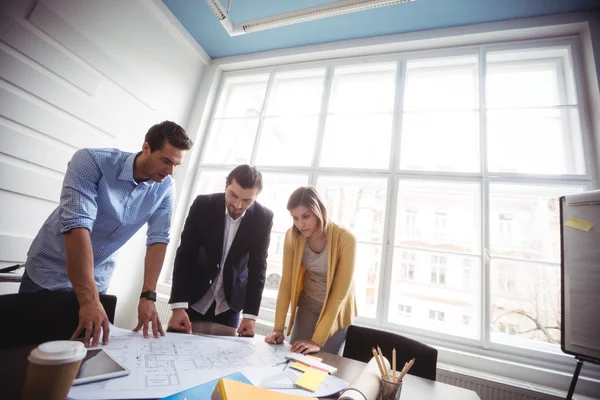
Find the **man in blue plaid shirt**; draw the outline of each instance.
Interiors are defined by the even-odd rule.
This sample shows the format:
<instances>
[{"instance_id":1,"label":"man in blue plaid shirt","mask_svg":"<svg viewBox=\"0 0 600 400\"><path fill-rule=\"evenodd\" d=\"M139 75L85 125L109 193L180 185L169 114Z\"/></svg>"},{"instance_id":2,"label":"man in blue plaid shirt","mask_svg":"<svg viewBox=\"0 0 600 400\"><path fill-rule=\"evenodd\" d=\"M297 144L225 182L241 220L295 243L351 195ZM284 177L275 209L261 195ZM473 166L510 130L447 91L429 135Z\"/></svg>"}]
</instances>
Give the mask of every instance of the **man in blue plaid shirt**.
<instances>
[{"instance_id":1,"label":"man in blue plaid shirt","mask_svg":"<svg viewBox=\"0 0 600 400\"><path fill-rule=\"evenodd\" d=\"M174 192L174 182L171 176L184 157L184 152L192 147L192 142L183 128L171 121L165 121L151 127L146 134L141 153L129 153L114 149L80 149L73 155L64 178L59 205L46 220L29 249L25 270L19 292L58 291L74 291L80 306L79 324L72 338L85 331L84 345L96 346L100 340L106 345L109 337L109 324L107 315L99 299L99 294L107 290L115 265L116 253L144 224L148 224L143 288L138 307L138 324L134 331L143 328L144 337L148 337L148 328L151 321L154 338L164 334L155 306L157 281L162 267L169 238Z\"/></svg>"}]
</instances>

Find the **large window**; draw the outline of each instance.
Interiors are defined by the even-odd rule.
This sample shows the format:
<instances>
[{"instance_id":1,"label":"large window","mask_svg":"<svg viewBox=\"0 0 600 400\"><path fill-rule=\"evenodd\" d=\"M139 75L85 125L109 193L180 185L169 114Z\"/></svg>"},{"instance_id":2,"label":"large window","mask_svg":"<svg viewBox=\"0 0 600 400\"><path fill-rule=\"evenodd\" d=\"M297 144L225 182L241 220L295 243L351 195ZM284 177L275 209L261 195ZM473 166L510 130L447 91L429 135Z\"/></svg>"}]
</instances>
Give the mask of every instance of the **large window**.
<instances>
[{"instance_id":1,"label":"large window","mask_svg":"<svg viewBox=\"0 0 600 400\"><path fill-rule=\"evenodd\" d=\"M272 308L280 282L284 234L293 225L285 204L296 187L308 184L316 185L333 220L351 229L358 241L354 281L361 320L428 336L484 347L540 349L559 352L560 329L560 262L558 196L588 189L591 181L588 169L591 161L584 158L584 139L570 41L558 40L532 45L515 44L457 49L453 53L401 54L369 59L346 60L224 74L202 150L196 193L223 191L225 174L239 163L253 163L263 170L265 187L258 200L274 211L275 217L269 252L267 276L261 319L273 320Z\"/></svg>"}]
</instances>

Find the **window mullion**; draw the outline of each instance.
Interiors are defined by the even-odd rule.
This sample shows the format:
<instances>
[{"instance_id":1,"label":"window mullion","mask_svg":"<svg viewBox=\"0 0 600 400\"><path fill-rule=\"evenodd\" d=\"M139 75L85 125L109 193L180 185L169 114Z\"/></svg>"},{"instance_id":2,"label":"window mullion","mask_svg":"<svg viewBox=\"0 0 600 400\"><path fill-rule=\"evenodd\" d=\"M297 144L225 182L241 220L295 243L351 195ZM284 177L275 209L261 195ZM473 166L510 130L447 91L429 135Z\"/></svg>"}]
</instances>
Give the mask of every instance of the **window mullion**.
<instances>
[{"instance_id":1,"label":"window mullion","mask_svg":"<svg viewBox=\"0 0 600 400\"><path fill-rule=\"evenodd\" d=\"M576 164L574 157L576 153L571 130L572 123L571 122L571 108L561 108L559 112L560 114L561 124L563 135L562 139L563 141L563 147L566 151L567 169L569 171L577 171ZM556 76L559 101L561 106L563 105L570 104L568 97L565 79L566 68L565 68L563 59L558 59L555 61L556 65Z\"/></svg>"},{"instance_id":2,"label":"window mullion","mask_svg":"<svg viewBox=\"0 0 600 400\"><path fill-rule=\"evenodd\" d=\"M486 77L487 66L486 57L486 47L481 47L479 54L479 106L480 154L482 177L481 187L480 191L481 195L481 281L480 289L481 297L481 302L480 317L481 315L480 335L483 348L488 349L491 344L490 326L491 318L491 306L490 263L491 259L489 251L490 247L490 239L489 228L490 224L489 213L489 207L490 203L489 194L489 176L487 154L487 132Z\"/></svg>"},{"instance_id":3,"label":"window mullion","mask_svg":"<svg viewBox=\"0 0 600 400\"><path fill-rule=\"evenodd\" d=\"M386 211L387 217L384 224L384 228L381 269L379 279L379 292L376 319L378 325L385 325L389 314L392 280L393 282L393 263L395 232L398 195L398 181L396 172L399 164L400 148L400 141L402 126L402 118L406 62L401 60L397 63L396 70L396 77L394 110L392 126L390 165L391 176L388 180L388 187Z\"/></svg>"},{"instance_id":4,"label":"window mullion","mask_svg":"<svg viewBox=\"0 0 600 400\"><path fill-rule=\"evenodd\" d=\"M271 94L275 75L275 71L271 71L267 84L265 96L265 100L263 101L263 105L259 117L253 148L250 159L250 165L254 165L255 163L257 153L261 134L265 116Z\"/></svg>"},{"instance_id":5,"label":"window mullion","mask_svg":"<svg viewBox=\"0 0 600 400\"><path fill-rule=\"evenodd\" d=\"M319 163L324 137L324 131L327 117L327 113L329 105L329 101L331 93L334 67L329 66L326 69L324 81L323 91L321 99L321 105L318 119L317 134L311 167L312 171L309 178L309 184L316 185L316 180L317 178L315 172Z\"/></svg>"},{"instance_id":6,"label":"window mullion","mask_svg":"<svg viewBox=\"0 0 600 400\"><path fill-rule=\"evenodd\" d=\"M576 103L579 105L578 110L578 115L581 132L583 148L583 153L585 169L585 176L591 180L591 184L588 185L588 189L595 189L600 188L599 174L600 172L597 155L594 151L594 146L592 140L593 135L592 128L589 122L591 119L591 110L586 102L585 93L585 77L583 67L581 61L583 58L581 52L581 41L570 43L571 59L573 63L574 87L576 99Z\"/></svg>"}]
</instances>

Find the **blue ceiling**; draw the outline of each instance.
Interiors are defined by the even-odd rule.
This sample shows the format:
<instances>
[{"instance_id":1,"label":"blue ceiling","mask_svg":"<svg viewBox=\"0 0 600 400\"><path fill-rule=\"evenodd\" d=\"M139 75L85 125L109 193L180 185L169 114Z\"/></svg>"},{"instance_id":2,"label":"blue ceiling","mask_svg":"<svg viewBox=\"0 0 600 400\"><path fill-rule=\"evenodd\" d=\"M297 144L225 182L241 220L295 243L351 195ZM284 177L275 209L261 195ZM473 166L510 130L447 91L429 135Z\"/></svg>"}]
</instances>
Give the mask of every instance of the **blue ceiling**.
<instances>
[{"instance_id":1,"label":"blue ceiling","mask_svg":"<svg viewBox=\"0 0 600 400\"><path fill-rule=\"evenodd\" d=\"M233 37L228 35L204 0L163 0L164 3L189 32L212 58L230 56L320 43L433 29L512 19L572 12L581 12L600 10L600 0L421 0L364 11ZM238 23L253 19L332 2L335 0L231 0L230 17L233 22ZM221 0L221 4L226 4L226 0Z\"/></svg>"}]
</instances>

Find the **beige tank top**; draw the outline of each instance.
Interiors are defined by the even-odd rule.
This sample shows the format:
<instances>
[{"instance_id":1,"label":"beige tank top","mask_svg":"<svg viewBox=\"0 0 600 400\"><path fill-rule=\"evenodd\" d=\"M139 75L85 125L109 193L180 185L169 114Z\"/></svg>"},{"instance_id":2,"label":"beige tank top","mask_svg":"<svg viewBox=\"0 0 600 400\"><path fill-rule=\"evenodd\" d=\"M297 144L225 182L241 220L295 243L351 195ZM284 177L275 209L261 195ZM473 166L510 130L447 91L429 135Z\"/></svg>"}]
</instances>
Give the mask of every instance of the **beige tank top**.
<instances>
[{"instance_id":1,"label":"beige tank top","mask_svg":"<svg viewBox=\"0 0 600 400\"><path fill-rule=\"evenodd\" d=\"M303 289L304 295L322 304L323 304L325 298L327 278L328 258L328 249L327 245L320 253L315 253L309 246L307 241L302 259L302 265L306 271L304 275L304 284Z\"/></svg>"}]
</instances>

